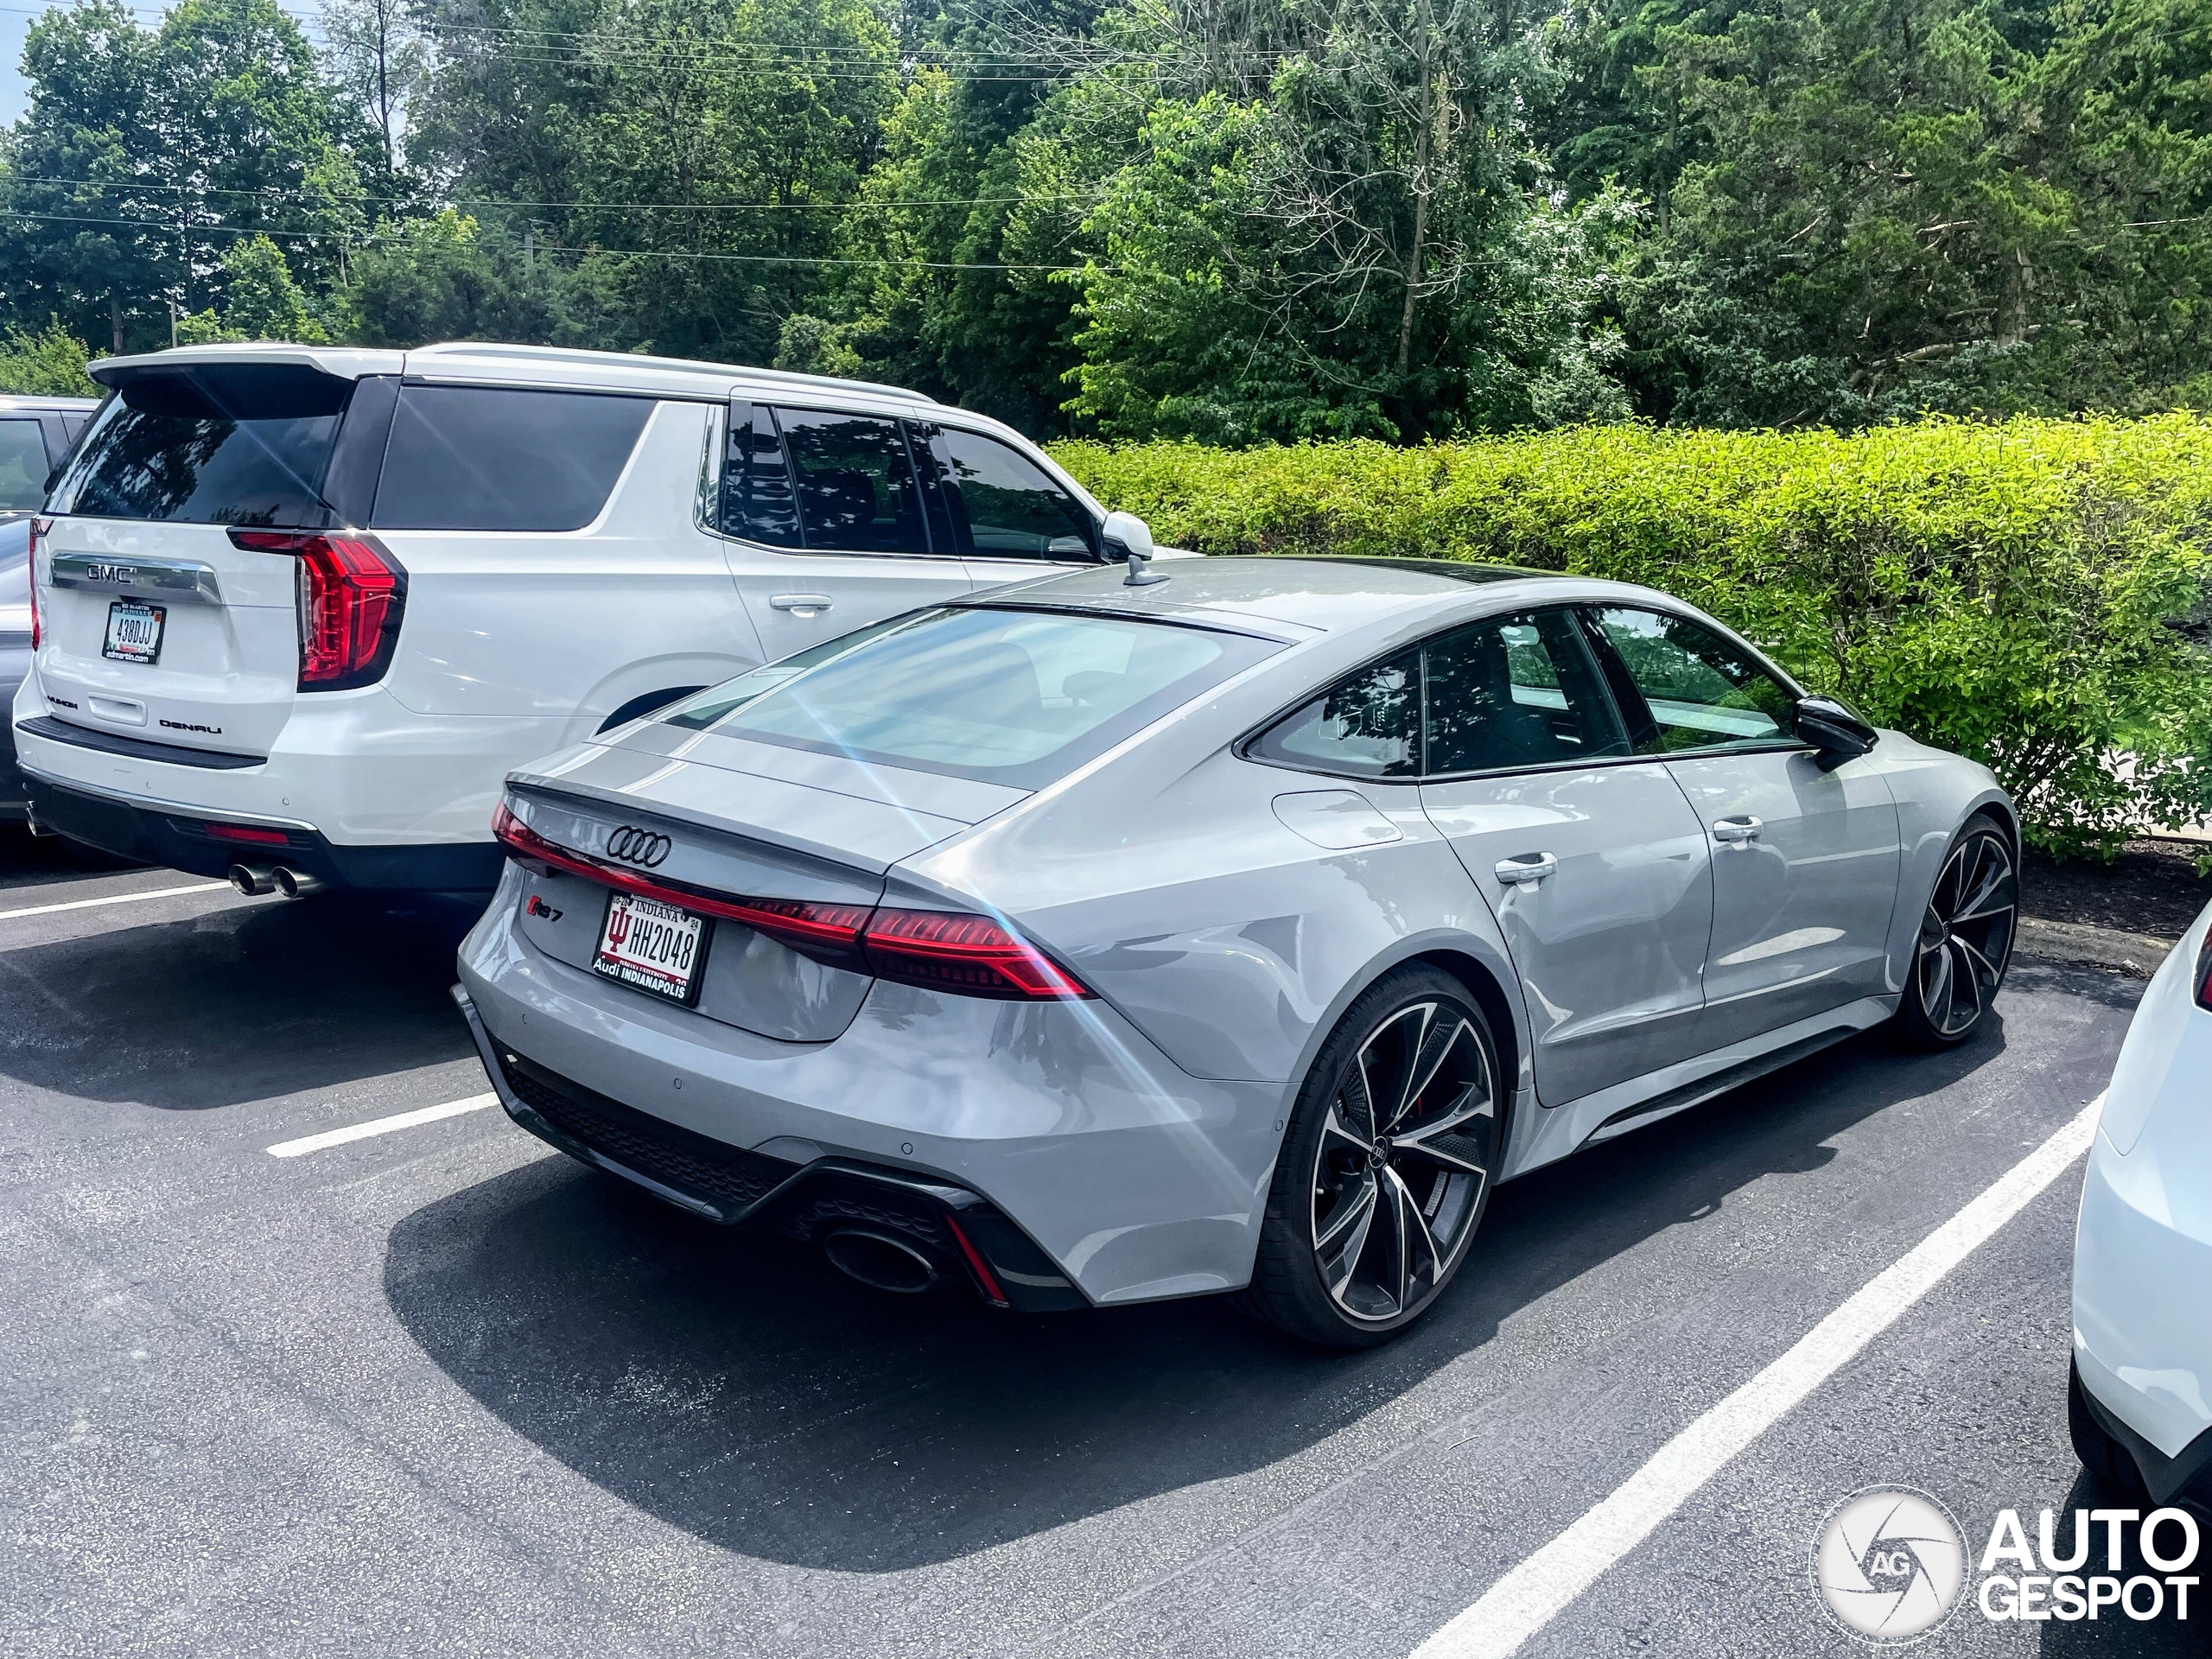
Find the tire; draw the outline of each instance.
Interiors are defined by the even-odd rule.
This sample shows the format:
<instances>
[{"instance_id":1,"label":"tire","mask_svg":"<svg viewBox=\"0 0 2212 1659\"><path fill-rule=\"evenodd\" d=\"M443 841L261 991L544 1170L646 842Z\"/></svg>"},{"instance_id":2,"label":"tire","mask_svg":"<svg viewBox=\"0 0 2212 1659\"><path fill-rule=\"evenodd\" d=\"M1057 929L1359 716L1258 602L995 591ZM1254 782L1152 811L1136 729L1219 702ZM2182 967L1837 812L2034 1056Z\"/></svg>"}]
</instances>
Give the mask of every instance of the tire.
<instances>
[{"instance_id":1,"label":"tire","mask_svg":"<svg viewBox=\"0 0 2212 1659\"><path fill-rule=\"evenodd\" d=\"M1459 1268L1484 1211L1501 1149L1506 1102L1492 1034L1480 1009L1460 981L1427 964L1409 964L1389 974L1354 1001L1319 1052L1294 1107L1276 1165L1250 1285L1240 1299L1246 1310L1296 1337L1325 1346L1358 1350L1388 1341L1421 1317Z\"/></svg>"},{"instance_id":2,"label":"tire","mask_svg":"<svg viewBox=\"0 0 2212 1659\"><path fill-rule=\"evenodd\" d=\"M2088 1404L2076 1369L2070 1363L2068 1417L2070 1441L2082 1468L2093 1476L2120 1490L2141 1494L2145 1488L2139 1471L2126 1448L2105 1429Z\"/></svg>"},{"instance_id":3,"label":"tire","mask_svg":"<svg viewBox=\"0 0 2212 1659\"><path fill-rule=\"evenodd\" d=\"M1969 818L1955 836L1925 905L1896 1020L1897 1032L1910 1046L1930 1050L1953 1047L1969 1039L1986 1025L1987 1012L2009 967L2018 917L2018 889L2017 867L2010 841L1993 818L1979 813Z\"/></svg>"}]
</instances>

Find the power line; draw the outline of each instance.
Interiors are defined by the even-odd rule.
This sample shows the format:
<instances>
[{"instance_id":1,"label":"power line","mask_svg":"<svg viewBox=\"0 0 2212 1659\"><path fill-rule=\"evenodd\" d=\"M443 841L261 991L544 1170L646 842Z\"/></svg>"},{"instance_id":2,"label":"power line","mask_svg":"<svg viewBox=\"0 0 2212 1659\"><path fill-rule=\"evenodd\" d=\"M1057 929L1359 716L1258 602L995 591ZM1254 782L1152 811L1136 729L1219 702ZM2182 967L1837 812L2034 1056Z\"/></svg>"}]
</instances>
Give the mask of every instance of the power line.
<instances>
[{"instance_id":1,"label":"power line","mask_svg":"<svg viewBox=\"0 0 2212 1659\"><path fill-rule=\"evenodd\" d=\"M709 212L823 211L842 212L1018 204L1028 201L1089 200L1102 194L1098 188L1082 192L1041 193L1014 196L872 200L860 198L844 201L647 203L594 200L550 201L456 196L448 206L601 211ZM115 192L160 192L164 194L238 196L262 201L283 202L307 197L312 194L303 188L281 188L256 190L236 188L183 186L136 180L103 181L0 172L0 183L37 183ZM413 204L416 198L364 194L350 200L382 204Z\"/></svg>"},{"instance_id":2,"label":"power line","mask_svg":"<svg viewBox=\"0 0 2212 1659\"><path fill-rule=\"evenodd\" d=\"M537 251L623 257L825 267L867 267L1015 272L1067 272L1089 269L1089 265L939 261L906 258L798 256L704 251L625 249L537 242ZM0 215L40 222L85 224L125 227L157 232L165 237L188 237L202 234L264 235L314 241L340 241L350 246L365 245L398 245L409 240L405 237L306 231L228 225L215 220L178 224L153 220L34 213L0 207Z\"/></svg>"}]
</instances>

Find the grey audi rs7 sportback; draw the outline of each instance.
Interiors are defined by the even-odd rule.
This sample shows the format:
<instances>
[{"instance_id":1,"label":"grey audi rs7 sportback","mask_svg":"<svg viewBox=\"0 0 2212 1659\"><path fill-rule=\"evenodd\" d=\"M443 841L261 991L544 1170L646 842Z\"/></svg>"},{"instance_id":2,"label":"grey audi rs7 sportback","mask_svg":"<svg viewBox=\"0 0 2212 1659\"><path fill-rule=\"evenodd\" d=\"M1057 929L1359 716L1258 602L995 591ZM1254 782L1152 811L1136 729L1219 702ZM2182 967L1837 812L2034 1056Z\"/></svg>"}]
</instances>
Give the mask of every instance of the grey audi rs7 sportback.
<instances>
[{"instance_id":1,"label":"grey audi rs7 sportback","mask_svg":"<svg viewBox=\"0 0 2212 1659\"><path fill-rule=\"evenodd\" d=\"M1228 1292L1285 1329L1326 1344L1370 1344L1418 1318L1467 1256L1493 1184L1677 1111L1883 1021L1924 1046L1963 1041L1981 1024L2008 964L2016 900L2017 816L1989 772L1807 695L1743 639L1662 592L1598 581L1437 562L1224 558L1061 575L860 629L607 733L512 776L495 828L512 856L495 899L461 950L460 999L506 1110L549 1142L716 1222L755 1222L818 1243L849 1274L894 1290L965 1282L991 1303L1042 1310Z\"/></svg>"}]
</instances>

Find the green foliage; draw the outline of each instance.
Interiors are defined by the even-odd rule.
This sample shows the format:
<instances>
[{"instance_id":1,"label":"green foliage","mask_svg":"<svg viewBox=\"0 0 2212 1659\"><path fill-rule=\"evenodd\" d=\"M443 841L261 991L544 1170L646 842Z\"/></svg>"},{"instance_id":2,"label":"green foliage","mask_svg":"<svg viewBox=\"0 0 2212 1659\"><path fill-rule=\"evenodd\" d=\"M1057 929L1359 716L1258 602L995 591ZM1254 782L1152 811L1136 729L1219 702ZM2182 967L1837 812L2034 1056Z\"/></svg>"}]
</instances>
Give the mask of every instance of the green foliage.
<instances>
[{"instance_id":1,"label":"green foliage","mask_svg":"<svg viewBox=\"0 0 2212 1659\"><path fill-rule=\"evenodd\" d=\"M1227 451L1190 443L1059 445L1058 458L1109 504L1147 516L1158 539L1211 552L1415 555L1496 562L1649 583L1708 608L1759 643L1810 687L1845 696L1877 722L1985 761L2022 803L2031 838L2056 852L2109 854L2133 825L2191 821L2212 810L2212 421L2177 413L2135 421L2017 419L1984 426L1938 419L1844 436L1826 431L1674 432L1643 425L1584 426L1547 434L1402 448L1373 441Z\"/></svg>"},{"instance_id":2,"label":"green foliage","mask_svg":"<svg viewBox=\"0 0 2212 1659\"><path fill-rule=\"evenodd\" d=\"M88 349L81 340L68 333L58 321L50 319L46 327L32 334L19 327L10 327L0 339L0 393L53 396L97 397L101 390L87 373Z\"/></svg>"}]
</instances>

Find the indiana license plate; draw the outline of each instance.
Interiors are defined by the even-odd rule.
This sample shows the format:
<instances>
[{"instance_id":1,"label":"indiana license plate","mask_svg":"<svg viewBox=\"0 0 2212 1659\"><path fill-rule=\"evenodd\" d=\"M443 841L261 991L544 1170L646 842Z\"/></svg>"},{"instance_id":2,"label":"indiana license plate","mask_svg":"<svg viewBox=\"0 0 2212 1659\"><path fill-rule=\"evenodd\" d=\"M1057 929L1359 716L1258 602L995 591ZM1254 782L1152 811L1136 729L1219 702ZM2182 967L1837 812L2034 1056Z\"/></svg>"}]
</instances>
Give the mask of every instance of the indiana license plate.
<instances>
[{"instance_id":1,"label":"indiana license plate","mask_svg":"<svg viewBox=\"0 0 2212 1659\"><path fill-rule=\"evenodd\" d=\"M656 900L618 891L612 893L593 964L596 971L631 987L689 1005L696 999L706 938L706 918Z\"/></svg>"},{"instance_id":2,"label":"indiana license plate","mask_svg":"<svg viewBox=\"0 0 2212 1659\"><path fill-rule=\"evenodd\" d=\"M165 607L127 601L115 601L110 606L102 655L110 659L149 665L157 662L164 632Z\"/></svg>"}]
</instances>

